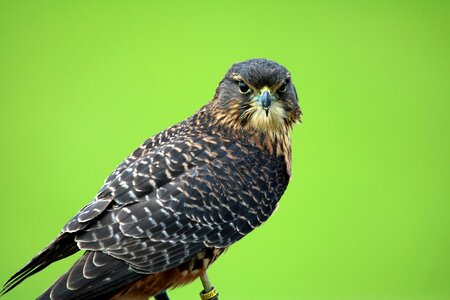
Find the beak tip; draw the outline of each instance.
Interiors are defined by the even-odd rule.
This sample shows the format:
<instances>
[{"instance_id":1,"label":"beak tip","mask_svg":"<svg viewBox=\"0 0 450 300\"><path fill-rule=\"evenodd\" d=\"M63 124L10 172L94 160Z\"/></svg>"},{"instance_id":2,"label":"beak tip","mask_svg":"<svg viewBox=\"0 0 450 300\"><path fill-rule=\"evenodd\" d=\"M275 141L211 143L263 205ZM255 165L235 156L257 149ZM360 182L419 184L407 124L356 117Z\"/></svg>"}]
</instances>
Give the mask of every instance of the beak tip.
<instances>
[{"instance_id":1,"label":"beak tip","mask_svg":"<svg viewBox=\"0 0 450 300\"><path fill-rule=\"evenodd\" d=\"M272 101L271 96L268 91L264 91L261 95L260 97L261 105L266 112L266 116L268 116L270 105L271 107Z\"/></svg>"}]
</instances>

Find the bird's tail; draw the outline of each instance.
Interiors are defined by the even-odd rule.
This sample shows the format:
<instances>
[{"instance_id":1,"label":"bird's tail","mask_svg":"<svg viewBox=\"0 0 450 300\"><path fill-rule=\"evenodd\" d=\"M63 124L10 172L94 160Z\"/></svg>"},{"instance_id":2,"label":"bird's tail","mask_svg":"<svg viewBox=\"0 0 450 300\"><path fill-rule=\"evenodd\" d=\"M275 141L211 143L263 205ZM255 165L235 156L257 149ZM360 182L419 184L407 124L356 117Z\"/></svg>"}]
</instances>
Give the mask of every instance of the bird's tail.
<instances>
[{"instance_id":1,"label":"bird's tail","mask_svg":"<svg viewBox=\"0 0 450 300\"><path fill-rule=\"evenodd\" d=\"M124 287L135 281L147 276L146 274L141 274L136 272L124 262L114 258L105 253L94 251L86 251L82 257L64 274L37 299L40 300L56 299L73 300L109 299Z\"/></svg>"},{"instance_id":2,"label":"bird's tail","mask_svg":"<svg viewBox=\"0 0 450 300\"><path fill-rule=\"evenodd\" d=\"M79 250L74 241L73 235L69 233L63 233L56 238L53 242L44 249L30 261L21 269L10 278L4 285L0 292L0 296L1 296L7 293L27 278L47 267L47 266L56 261L71 255L75 253Z\"/></svg>"}]
</instances>

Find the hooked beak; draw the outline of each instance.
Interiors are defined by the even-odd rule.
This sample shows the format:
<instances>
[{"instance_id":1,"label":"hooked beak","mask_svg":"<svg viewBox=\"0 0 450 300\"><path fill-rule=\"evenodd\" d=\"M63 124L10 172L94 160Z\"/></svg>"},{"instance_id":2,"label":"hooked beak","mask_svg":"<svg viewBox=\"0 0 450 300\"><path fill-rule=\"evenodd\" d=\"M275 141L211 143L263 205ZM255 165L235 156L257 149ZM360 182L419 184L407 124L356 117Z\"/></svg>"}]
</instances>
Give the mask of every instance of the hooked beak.
<instances>
[{"instance_id":1,"label":"hooked beak","mask_svg":"<svg viewBox=\"0 0 450 300\"><path fill-rule=\"evenodd\" d=\"M266 113L266 117L268 117L269 111L269 109L272 103L272 96L269 90L263 90L260 96L259 97L258 101L261 106L265 111Z\"/></svg>"}]
</instances>

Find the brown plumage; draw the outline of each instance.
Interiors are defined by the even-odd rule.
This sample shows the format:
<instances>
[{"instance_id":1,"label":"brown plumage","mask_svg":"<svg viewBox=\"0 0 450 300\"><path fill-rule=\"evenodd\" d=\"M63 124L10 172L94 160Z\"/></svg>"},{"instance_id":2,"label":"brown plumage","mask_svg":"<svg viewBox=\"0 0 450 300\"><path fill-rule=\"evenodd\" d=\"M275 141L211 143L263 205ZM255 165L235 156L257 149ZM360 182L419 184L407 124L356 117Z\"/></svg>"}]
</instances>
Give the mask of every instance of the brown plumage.
<instances>
[{"instance_id":1,"label":"brown plumage","mask_svg":"<svg viewBox=\"0 0 450 300\"><path fill-rule=\"evenodd\" d=\"M295 90L288 72L283 66L265 59L255 59L233 65L219 85L212 100L191 117L148 139L125 160L107 179L96 197L68 222L58 237L5 284L2 293L8 292L22 281L55 261L66 257L80 250L85 250L85 254L38 299L146 299L164 290L176 287L190 282L205 272L211 263L232 244L263 223L272 214L288 183L291 173L291 145L290 134L293 124L300 120L301 114Z\"/></svg>"},{"instance_id":2,"label":"brown plumage","mask_svg":"<svg viewBox=\"0 0 450 300\"><path fill-rule=\"evenodd\" d=\"M158 294L162 291L187 284L193 281L207 270L210 264L211 264L227 249L215 249L209 248L196 254L196 256L177 267L158 273L149 275L128 285L117 293L111 298L113 300L136 299L147 299L151 296Z\"/></svg>"}]
</instances>

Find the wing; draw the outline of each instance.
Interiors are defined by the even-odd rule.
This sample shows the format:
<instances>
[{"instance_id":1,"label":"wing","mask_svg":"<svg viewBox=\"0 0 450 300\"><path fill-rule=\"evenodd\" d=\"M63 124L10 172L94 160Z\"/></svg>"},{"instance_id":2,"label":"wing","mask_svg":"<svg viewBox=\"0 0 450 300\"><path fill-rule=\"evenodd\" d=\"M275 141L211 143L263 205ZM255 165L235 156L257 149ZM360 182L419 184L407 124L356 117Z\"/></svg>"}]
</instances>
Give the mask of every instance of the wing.
<instances>
[{"instance_id":1,"label":"wing","mask_svg":"<svg viewBox=\"0 0 450 300\"><path fill-rule=\"evenodd\" d=\"M219 142L209 139L194 140L188 139L179 144L175 143L160 149L158 153L137 160L109 186L107 195L111 198L110 205L91 221L83 223L84 219L74 218L73 224L83 229L72 232L80 249L88 250L84 256L43 295L43 300L48 294L55 298L80 299L89 295L102 296L99 291L109 290L113 287L118 288L145 275L165 271L182 264L207 247L227 247L261 224L272 214L287 184L288 178L283 158L270 157L256 147L224 140ZM96 254L107 263L96 263ZM83 211L81 215L88 215L90 211ZM111 269L116 270L114 274L110 274Z\"/></svg>"},{"instance_id":2,"label":"wing","mask_svg":"<svg viewBox=\"0 0 450 300\"><path fill-rule=\"evenodd\" d=\"M227 143L203 139L181 143L189 149L183 149L183 145L170 145L171 150L178 149L173 152L167 151L136 161L117 182L109 187L114 203L74 237L80 249L94 251L101 251L126 262L137 271L148 274L167 270L182 263L206 247L216 247L221 248L229 246L263 223L272 213L286 187L288 179L283 158L271 157L255 147L238 143ZM151 172L143 173L143 169L151 168Z\"/></svg>"}]
</instances>

